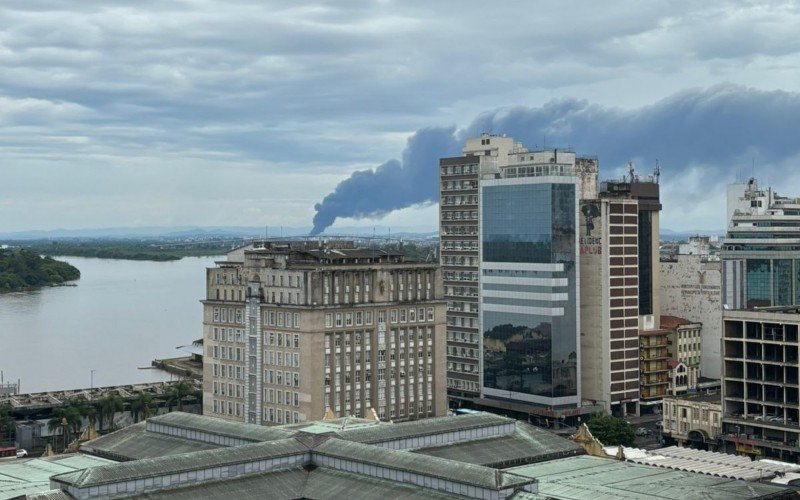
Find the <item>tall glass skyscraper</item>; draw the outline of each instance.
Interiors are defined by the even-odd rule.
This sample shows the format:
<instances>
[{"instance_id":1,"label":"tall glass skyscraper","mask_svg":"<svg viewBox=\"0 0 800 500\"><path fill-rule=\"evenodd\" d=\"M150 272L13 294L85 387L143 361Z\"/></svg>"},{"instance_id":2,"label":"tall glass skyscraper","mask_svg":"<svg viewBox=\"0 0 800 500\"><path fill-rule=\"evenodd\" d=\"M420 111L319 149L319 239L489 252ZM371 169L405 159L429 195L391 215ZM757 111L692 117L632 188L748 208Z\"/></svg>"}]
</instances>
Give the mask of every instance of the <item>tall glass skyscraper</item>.
<instances>
[{"instance_id":1,"label":"tall glass skyscraper","mask_svg":"<svg viewBox=\"0 0 800 500\"><path fill-rule=\"evenodd\" d=\"M483 396L520 401L548 407L580 405L578 274L578 180L574 173L574 153L571 158L572 164L558 164L556 152L550 163L532 162L530 166L521 165L504 169L494 178L482 179L480 209L481 243L480 283L481 291L481 323L483 339Z\"/></svg>"}]
</instances>

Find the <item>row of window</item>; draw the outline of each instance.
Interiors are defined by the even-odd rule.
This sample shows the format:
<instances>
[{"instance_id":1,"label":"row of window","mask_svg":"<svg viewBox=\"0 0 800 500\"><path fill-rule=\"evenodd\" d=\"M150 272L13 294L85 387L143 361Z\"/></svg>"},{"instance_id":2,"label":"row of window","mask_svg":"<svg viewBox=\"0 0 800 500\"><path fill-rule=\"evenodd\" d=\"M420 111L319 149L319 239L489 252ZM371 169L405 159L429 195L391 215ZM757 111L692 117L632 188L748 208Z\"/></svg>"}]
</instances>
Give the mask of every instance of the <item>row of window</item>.
<instances>
[{"instance_id":1,"label":"row of window","mask_svg":"<svg viewBox=\"0 0 800 500\"><path fill-rule=\"evenodd\" d=\"M244 342L244 329L224 328L212 327L212 337L214 341L220 341L235 342L240 343Z\"/></svg>"},{"instance_id":2,"label":"row of window","mask_svg":"<svg viewBox=\"0 0 800 500\"><path fill-rule=\"evenodd\" d=\"M265 299L268 303L281 304L298 305L302 304L301 300L301 296L300 292L294 292L296 293L282 291L278 292L273 291L265 294L264 293Z\"/></svg>"},{"instance_id":3,"label":"row of window","mask_svg":"<svg viewBox=\"0 0 800 500\"><path fill-rule=\"evenodd\" d=\"M443 220L478 220L477 211L473 210L461 211L444 211L442 215Z\"/></svg>"},{"instance_id":4,"label":"row of window","mask_svg":"<svg viewBox=\"0 0 800 500\"><path fill-rule=\"evenodd\" d=\"M299 393L294 391L287 391L269 388L264 390L264 402L267 404L275 404L299 407Z\"/></svg>"},{"instance_id":5,"label":"row of window","mask_svg":"<svg viewBox=\"0 0 800 500\"><path fill-rule=\"evenodd\" d=\"M221 401L214 399L212 404L213 408L213 413L217 414L226 415L234 415L238 417L242 416L243 412L243 404L239 403L234 403L230 401Z\"/></svg>"},{"instance_id":6,"label":"row of window","mask_svg":"<svg viewBox=\"0 0 800 500\"><path fill-rule=\"evenodd\" d=\"M232 360L243 361L244 349L239 347L230 347L213 345L215 346L209 346L208 351L208 355L213 359Z\"/></svg>"},{"instance_id":7,"label":"row of window","mask_svg":"<svg viewBox=\"0 0 800 500\"><path fill-rule=\"evenodd\" d=\"M233 378L237 379L244 380L244 368L241 366L230 365L214 363L212 368L213 372L213 377L229 378Z\"/></svg>"},{"instance_id":8,"label":"row of window","mask_svg":"<svg viewBox=\"0 0 800 500\"><path fill-rule=\"evenodd\" d=\"M477 373L478 369L478 365L471 363L460 363L448 362L447 369L449 371L461 372L466 373Z\"/></svg>"},{"instance_id":9,"label":"row of window","mask_svg":"<svg viewBox=\"0 0 800 500\"><path fill-rule=\"evenodd\" d=\"M302 288L302 280L301 275L298 274L293 276L291 275L283 275L269 274L269 286L290 287Z\"/></svg>"},{"instance_id":10,"label":"row of window","mask_svg":"<svg viewBox=\"0 0 800 500\"><path fill-rule=\"evenodd\" d=\"M299 359L299 352L287 352L267 350L264 353L264 364L268 365L300 368Z\"/></svg>"},{"instance_id":11,"label":"row of window","mask_svg":"<svg viewBox=\"0 0 800 500\"><path fill-rule=\"evenodd\" d=\"M343 313L326 313L325 318L325 328L335 328L368 325L373 325L373 315L372 311L357 311L354 313L349 312ZM406 309L390 309L390 323L405 323L426 322L426 308L414 308ZM427 308L427 321L431 322L435 321L435 313L434 308ZM379 324L386 322L386 312L383 310L379 310L377 319Z\"/></svg>"},{"instance_id":12,"label":"row of window","mask_svg":"<svg viewBox=\"0 0 800 500\"><path fill-rule=\"evenodd\" d=\"M272 346L294 348L299 348L300 340L300 334L294 334L278 332L265 332L263 341L266 346Z\"/></svg>"},{"instance_id":13,"label":"row of window","mask_svg":"<svg viewBox=\"0 0 800 500\"><path fill-rule=\"evenodd\" d=\"M281 370L266 369L264 372L264 383L274 385L283 385L291 387L300 387L300 380L298 372L280 371Z\"/></svg>"},{"instance_id":14,"label":"row of window","mask_svg":"<svg viewBox=\"0 0 800 500\"><path fill-rule=\"evenodd\" d=\"M478 205L478 195L466 195L464 196L445 196L441 197L441 204L447 206L472 205Z\"/></svg>"},{"instance_id":15,"label":"row of window","mask_svg":"<svg viewBox=\"0 0 800 500\"><path fill-rule=\"evenodd\" d=\"M478 165L456 165L454 166L445 166L441 167L441 171L442 175L453 175L474 174L478 172Z\"/></svg>"},{"instance_id":16,"label":"row of window","mask_svg":"<svg viewBox=\"0 0 800 500\"><path fill-rule=\"evenodd\" d=\"M474 180L459 180L455 181L443 181L441 185L443 191L451 191L466 190L477 189L478 185L478 181Z\"/></svg>"},{"instance_id":17,"label":"row of window","mask_svg":"<svg viewBox=\"0 0 800 500\"><path fill-rule=\"evenodd\" d=\"M221 395L231 397L235 397L241 399L244 397L244 385L227 383L215 381L213 383L213 395Z\"/></svg>"},{"instance_id":18,"label":"row of window","mask_svg":"<svg viewBox=\"0 0 800 500\"><path fill-rule=\"evenodd\" d=\"M457 256L447 255L443 257L443 261L444 265L461 266L477 266L479 263L477 257L466 257L461 255Z\"/></svg>"},{"instance_id":19,"label":"row of window","mask_svg":"<svg viewBox=\"0 0 800 500\"><path fill-rule=\"evenodd\" d=\"M479 339L479 335L474 333L470 333L449 331L447 335L447 340L450 341L462 342L477 343ZM477 323L477 318L474 322Z\"/></svg>"},{"instance_id":20,"label":"row of window","mask_svg":"<svg viewBox=\"0 0 800 500\"><path fill-rule=\"evenodd\" d=\"M478 349L468 348L463 347L447 346L447 354L453 356L464 358L478 359Z\"/></svg>"},{"instance_id":21,"label":"row of window","mask_svg":"<svg viewBox=\"0 0 800 500\"><path fill-rule=\"evenodd\" d=\"M479 392L480 390L480 386L478 382L464 380L451 378L447 378L447 387L451 389L466 390L464 391Z\"/></svg>"},{"instance_id":22,"label":"row of window","mask_svg":"<svg viewBox=\"0 0 800 500\"><path fill-rule=\"evenodd\" d=\"M213 321L216 322L227 323L244 324L244 313L242 308L227 308L213 307Z\"/></svg>"},{"instance_id":23,"label":"row of window","mask_svg":"<svg viewBox=\"0 0 800 500\"><path fill-rule=\"evenodd\" d=\"M243 280L242 276L237 273L235 274L230 274L219 271L215 273L215 285L225 284L226 285L230 284L233 285L239 285L243 284Z\"/></svg>"},{"instance_id":24,"label":"row of window","mask_svg":"<svg viewBox=\"0 0 800 500\"><path fill-rule=\"evenodd\" d=\"M478 241L460 240L455 240L453 241L445 241L442 247L444 251L448 250L463 251L478 251Z\"/></svg>"},{"instance_id":25,"label":"row of window","mask_svg":"<svg viewBox=\"0 0 800 500\"><path fill-rule=\"evenodd\" d=\"M478 273L476 272L462 271L458 272L454 271L446 271L444 274L444 279L447 281L459 281L478 282Z\"/></svg>"},{"instance_id":26,"label":"row of window","mask_svg":"<svg viewBox=\"0 0 800 500\"><path fill-rule=\"evenodd\" d=\"M281 424L300 423L299 412L292 412L288 410L284 410L272 408L264 408L264 419L268 422Z\"/></svg>"}]
</instances>

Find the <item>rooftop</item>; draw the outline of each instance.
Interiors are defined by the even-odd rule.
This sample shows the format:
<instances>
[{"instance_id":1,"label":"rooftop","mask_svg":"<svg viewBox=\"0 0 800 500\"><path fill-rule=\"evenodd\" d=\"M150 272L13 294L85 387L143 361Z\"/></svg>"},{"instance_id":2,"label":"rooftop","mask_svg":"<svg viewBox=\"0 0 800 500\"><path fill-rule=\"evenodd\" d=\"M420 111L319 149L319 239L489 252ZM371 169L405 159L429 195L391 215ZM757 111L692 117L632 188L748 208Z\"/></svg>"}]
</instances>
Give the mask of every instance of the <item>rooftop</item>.
<instances>
[{"instance_id":1,"label":"rooftop","mask_svg":"<svg viewBox=\"0 0 800 500\"><path fill-rule=\"evenodd\" d=\"M514 473L537 478L539 482L539 495L526 498L552 498L576 500L662 499L666 500L681 499L728 500L762 498L777 498L787 494L787 490L776 486L674 470L591 456L578 456L512 468L508 470Z\"/></svg>"},{"instance_id":2,"label":"rooftop","mask_svg":"<svg viewBox=\"0 0 800 500\"><path fill-rule=\"evenodd\" d=\"M671 330L684 325L696 323L687 319L675 316L667 315L661 315L660 318L661 327L665 329L669 329Z\"/></svg>"}]
</instances>

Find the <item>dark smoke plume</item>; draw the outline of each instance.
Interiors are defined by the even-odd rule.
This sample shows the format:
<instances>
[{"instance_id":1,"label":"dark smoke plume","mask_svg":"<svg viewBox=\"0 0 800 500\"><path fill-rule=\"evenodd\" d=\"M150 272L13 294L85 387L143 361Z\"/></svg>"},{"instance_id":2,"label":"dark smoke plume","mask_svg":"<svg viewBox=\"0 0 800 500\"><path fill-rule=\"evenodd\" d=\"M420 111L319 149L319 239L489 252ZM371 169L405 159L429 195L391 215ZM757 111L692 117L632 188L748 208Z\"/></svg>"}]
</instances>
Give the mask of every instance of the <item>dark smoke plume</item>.
<instances>
[{"instance_id":1,"label":"dark smoke plume","mask_svg":"<svg viewBox=\"0 0 800 500\"><path fill-rule=\"evenodd\" d=\"M438 128L422 129L411 137L403 154L403 162L389 161L376 169L357 172L342 182L316 208L313 235L323 231L338 217L380 217L391 211L438 199L438 158L458 155L465 139L483 133L506 134L528 146L571 146L580 154L597 155L604 171L620 167L630 160L642 162L638 171L649 172L656 159L660 161L664 175L676 180L689 168L702 166L702 180L714 185L735 180L737 172L743 168L749 173L752 159L758 159L760 175L787 176L786 166L779 165L800 154L800 94L780 91L764 91L727 84L709 88L684 91L645 107L629 110L605 107L574 99L555 100L538 107L517 107L500 109L479 115L466 129Z\"/></svg>"},{"instance_id":2,"label":"dark smoke plume","mask_svg":"<svg viewBox=\"0 0 800 500\"><path fill-rule=\"evenodd\" d=\"M321 202L315 205L316 213L313 222L312 235L319 234L332 224L337 217L370 218L379 218L392 211L414 205L438 200L438 160L432 163L430 158L439 158L435 155L450 156L458 154L459 146L454 136L454 128L426 128L418 131L410 137L402 157L402 163L395 160L388 161L374 170L365 170L354 172L350 177L339 183L332 193L328 194Z\"/></svg>"}]
</instances>

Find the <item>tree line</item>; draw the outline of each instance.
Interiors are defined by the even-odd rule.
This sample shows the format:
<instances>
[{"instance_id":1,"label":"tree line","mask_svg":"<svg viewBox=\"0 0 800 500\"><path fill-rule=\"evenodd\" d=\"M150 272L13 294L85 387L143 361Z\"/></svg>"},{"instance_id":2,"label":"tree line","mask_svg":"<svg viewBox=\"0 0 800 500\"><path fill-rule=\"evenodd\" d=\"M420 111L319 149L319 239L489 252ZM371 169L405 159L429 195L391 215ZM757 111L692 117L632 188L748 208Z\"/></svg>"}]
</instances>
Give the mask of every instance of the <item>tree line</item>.
<instances>
[{"instance_id":1,"label":"tree line","mask_svg":"<svg viewBox=\"0 0 800 500\"><path fill-rule=\"evenodd\" d=\"M157 395L147 392L141 392L133 399L126 402L119 394L112 393L91 401L82 395L71 399L61 406L53 408L51 417L46 424L53 436L54 447L62 448L79 436L85 421L90 427L96 427L100 433L110 432L116 429L114 419L117 414L126 410L131 412L135 424L157 414L159 406L166 406L170 412L175 408L182 412L184 403L191 397L202 400L202 393L193 388L189 382L182 380L171 385L165 395ZM15 422L12 416L12 408L7 405L0 405L0 442L13 440Z\"/></svg>"},{"instance_id":2,"label":"tree line","mask_svg":"<svg viewBox=\"0 0 800 500\"><path fill-rule=\"evenodd\" d=\"M35 288L49 285L60 284L80 278L80 271L68 263L56 260L50 257L41 257L37 253L24 249L0 249L0 292L9 292Z\"/></svg>"}]
</instances>

